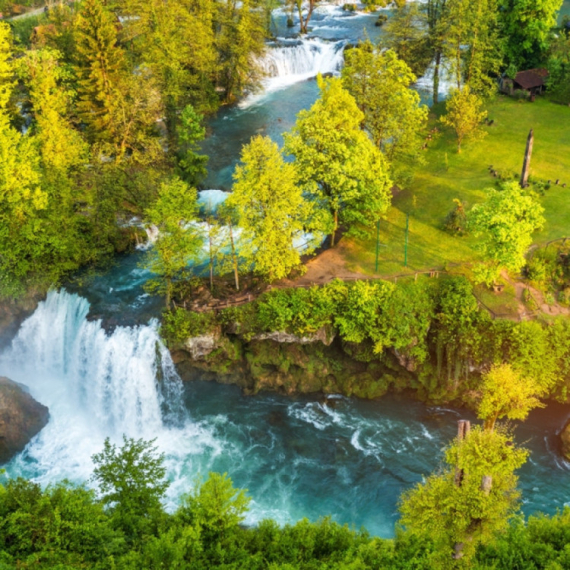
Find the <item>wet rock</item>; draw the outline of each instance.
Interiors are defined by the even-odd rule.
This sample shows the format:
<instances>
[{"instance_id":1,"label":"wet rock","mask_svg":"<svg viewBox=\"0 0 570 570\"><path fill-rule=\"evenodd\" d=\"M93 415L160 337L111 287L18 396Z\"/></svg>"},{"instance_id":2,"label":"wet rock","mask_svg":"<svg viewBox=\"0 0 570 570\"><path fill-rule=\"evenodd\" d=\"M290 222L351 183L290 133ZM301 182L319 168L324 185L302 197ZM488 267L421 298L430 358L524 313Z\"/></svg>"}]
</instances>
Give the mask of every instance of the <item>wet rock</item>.
<instances>
[{"instance_id":1,"label":"wet rock","mask_svg":"<svg viewBox=\"0 0 570 570\"><path fill-rule=\"evenodd\" d=\"M49 422L49 411L47 407L34 400L25 387L6 378L0 376L0 464L8 462L13 456L22 451L31 439Z\"/></svg>"},{"instance_id":2,"label":"wet rock","mask_svg":"<svg viewBox=\"0 0 570 570\"><path fill-rule=\"evenodd\" d=\"M562 445L562 453L566 460L570 461L570 420L564 428L560 434L560 437Z\"/></svg>"},{"instance_id":3,"label":"wet rock","mask_svg":"<svg viewBox=\"0 0 570 570\"><path fill-rule=\"evenodd\" d=\"M184 343L184 347L191 356L193 360L202 360L218 348L221 335L219 329L206 334L186 339Z\"/></svg>"},{"instance_id":4,"label":"wet rock","mask_svg":"<svg viewBox=\"0 0 570 570\"><path fill-rule=\"evenodd\" d=\"M18 300L7 300L0 302L0 349L9 345L12 339L16 334L23 321L35 311L42 296L38 294L36 295L30 295Z\"/></svg>"},{"instance_id":5,"label":"wet rock","mask_svg":"<svg viewBox=\"0 0 570 570\"><path fill-rule=\"evenodd\" d=\"M323 327L316 332L316 333L305 336L300 336L290 333L280 331L258 334L254 336L252 340L269 340L280 343L289 344L296 344L305 345L320 342L326 346L330 346L335 338L334 334L330 333Z\"/></svg>"},{"instance_id":6,"label":"wet rock","mask_svg":"<svg viewBox=\"0 0 570 570\"><path fill-rule=\"evenodd\" d=\"M406 355L401 353L396 349L391 349L391 351L396 358L399 364L409 372L416 372L417 368L417 362L414 357Z\"/></svg>"}]
</instances>

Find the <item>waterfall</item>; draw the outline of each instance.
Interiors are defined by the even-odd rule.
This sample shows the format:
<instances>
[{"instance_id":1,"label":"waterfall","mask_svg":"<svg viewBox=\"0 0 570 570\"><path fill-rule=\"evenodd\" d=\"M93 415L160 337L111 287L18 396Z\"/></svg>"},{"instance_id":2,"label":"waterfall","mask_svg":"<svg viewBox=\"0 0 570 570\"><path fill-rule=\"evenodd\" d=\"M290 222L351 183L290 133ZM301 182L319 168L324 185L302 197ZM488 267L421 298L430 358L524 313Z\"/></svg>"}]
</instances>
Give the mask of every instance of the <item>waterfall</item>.
<instances>
[{"instance_id":1,"label":"waterfall","mask_svg":"<svg viewBox=\"0 0 570 570\"><path fill-rule=\"evenodd\" d=\"M327 42L317 39L304 39L294 45L282 45L270 48L262 64L262 68L267 75L274 79L294 78L298 79L312 77L320 73L331 73L337 71L343 63L343 52L344 42Z\"/></svg>"},{"instance_id":2,"label":"waterfall","mask_svg":"<svg viewBox=\"0 0 570 570\"><path fill-rule=\"evenodd\" d=\"M157 321L135 327L117 327L113 332L106 332L99 321L88 321L89 303L78 295L52 291L23 324L11 347L0 358L0 373L28 386L33 397L50 408L50 422L8 467L8 474L30 476L45 484L66 478L76 481L87 481L93 469L91 455L101 450L105 437L119 444L123 435L149 440L156 438L159 449L166 454L178 475L171 475L172 480L182 477L184 487L188 482L188 474L180 475L181 465L191 460L192 455L216 446L207 430L191 421L183 405L182 384L167 349L160 340Z\"/></svg>"},{"instance_id":3,"label":"waterfall","mask_svg":"<svg viewBox=\"0 0 570 570\"><path fill-rule=\"evenodd\" d=\"M266 76L262 86L262 91L249 96L240 103L240 108L246 108L257 102L266 94L286 87L295 83L315 77L319 73L335 73L341 68L344 60L343 56L345 41L330 42L312 38L299 40L294 42L283 42L269 47L264 58L258 62L260 68Z\"/></svg>"}]
</instances>

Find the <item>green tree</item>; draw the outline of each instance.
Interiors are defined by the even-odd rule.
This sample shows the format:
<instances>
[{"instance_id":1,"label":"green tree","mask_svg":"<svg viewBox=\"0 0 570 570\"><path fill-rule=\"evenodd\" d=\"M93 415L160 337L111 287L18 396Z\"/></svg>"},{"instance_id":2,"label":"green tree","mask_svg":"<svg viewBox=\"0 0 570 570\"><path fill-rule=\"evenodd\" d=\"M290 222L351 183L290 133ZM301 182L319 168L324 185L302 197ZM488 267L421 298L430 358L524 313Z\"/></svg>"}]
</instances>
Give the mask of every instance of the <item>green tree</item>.
<instances>
[{"instance_id":1,"label":"green tree","mask_svg":"<svg viewBox=\"0 0 570 570\"><path fill-rule=\"evenodd\" d=\"M312 107L299 113L296 124L291 133L285 133L285 152L294 156L301 183L308 188L316 185L323 194L328 208L333 218L332 244L334 245L334 234L341 223L345 224L353 234L371 226L385 213L390 203L391 182L388 175L388 167L382 154L360 127L364 119L364 115L351 95L342 86L341 80L336 78L324 79L319 76L317 80L321 93L320 97Z\"/></svg>"},{"instance_id":2,"label":"green tree","mask_svg":"<svg viewBox=\"0 0 570 570\"><path fill-rule=\"evenodd\" d=\"M306 12L305 14L304 11L305 5L302 0L287 0L289 5L292 12L295 7L297 10L299 19L300 31L301 34L306 34L308 31L308 26L313 13L317 5L320 0L309 0Z\"/></svg>"},{"instance_id":3,"label":"green tree","mask_svg":"<svg viewBox=\"0 0 570 570\"><path fill-rule=\"evenodd\" d=\"M182 112L180 124L177 129L178 135L179 157L179 164L183 172L185 180L191 185L196 185L207 175L206 165L209 157L199 154L200 147L198 143L205 138L206 130L202 125L203 115L197 113L191 105L187 105Z\"/></svg>"},{"instance_id":4,"label":"green tree","mask_svg":"<svg viewBox=\"0 0 570 570\"><path fill-rule=\"evenodd\" d=\"M14 69L11 61L12 57L12 38L9 25L0 21L0 111L5 112L8 106L14 88L16 84Z\"/></svg>"},{"instance_id":5,"label":"green tree","mask_svg":"<svg viewBox=\"0 0 570 570\"><path fill-rule=\"evenodd\" d=\"M294 165L284 161L277 145L268 137L255 136L242 150L241 159L242 164L237 166L234 176L233 190L227 200L227 206L235 211L241 231L239 254L249 265L253 264L256 272L270 281L284 278L296 267L300 266L300 254L294 242L303 236L303 230L311 225L311 204L305 200L301 187L297 184L298 174ZM312 251L318 243L318 235L309 240L307 251Z\"/></svg>"},{"instance_id":6,"label":"green tree","mask_svg":"<svg viewBox=\"0 0 570 570\"><path fill-rule=\"evenodd\" d=\"M496 79L501 69L503 57L503 44L499 26L499 0L448 0L446 15L445 28L444 55L450 76L454 79L458 90L462 89L464 85L469 85L471 91L486 97L492 95L497 89Z\"/></svg>"},{"instance_id":7,"label":"green tree","mask_svg":"<svg viewBox=\"0 0 570 570\"><path fill-rule=\"evenodd\" d=\"M25 280L36 268L35 262L40 259L44 244L42 240L38 240L36 234L39 228L39 214L47 206L48 196L41 186L40 158L36 140L28 134L22 134L11 126L8 106L14 85L15 72L12 55L10 30L8 25L0 22L0 295L15 295L23 292Z\"/></svg>"},{"instance_id":8,"label":"green tree","mask_svg":"<svg viewBox=\"0 0 570 570\"><path fill-rule=\"evenodd\" d=\"M406 2L396 10L383 27L383 33L380 39L380 46L393 50L410 68L415 75L423 76L432 60L432 54L429 48L429 39L427 33L427 15L421 4L417 2Z\"/></svg>"},{"instance_id":9,"label":"green tree","mask_svg":"<svg viewBox=\"0 0 570 570\"><path fill-rule=\"evenodd\" d=\"M196 219L197 207L197 192L180 179L175 178L161 184L156 202L146 212L146 219L148 223L154 225L158 231L158 235L155 245L148 251L145 266L158 276L148 284L150 292L165 293L167 309L170 307L172 296L174 280L181 277L192 259L196 258L201 250L202 242L199 230L193 223Z\"/></svg>"},{"instance_id":10,"label":"green tree","mask_svg":"<svg viewBox=\"0 0 570 570\"><path fill-rule=\"evenodd\" d=\"M525 420L532 409L536 407L545 407L536 396L539 388L531 381L519 373L508 364L494 365L482 378L482 384L481 389L482 395L478 408L478 417L483 420L485 429L493 431L496 421L505 417L511 420Z\"/></svg>"},{"instance_id":11,"label":"green tree","mask_svg":"<svg viewBox=\"0 0 570 570\"><path fill-rule=\"evenodd\" d=\"M199 111L214 110L219 102L214 83L218 72L218 55L215 43L216 30L218 29L217 12L220 3L207 0L176 0L166 3L161 0L123 0L121 4L122 14L127 17L123 34L124 39L130 43L130 51L136 58L137 62L142 63L152 70L153 75L159 82L166 109L170 137L174 138L178 112L190 103Z\"/></svg>"},{"instance_id":12,"label":"green tree","mask_svg":"<svg viewBox=\"0 0 570 570\"><path fill-rule=\"evenodd\" d=\"M469 139L473 141L480 141L486 136L486 132L481 129L482 123L487 116L487 111L482 109L482 101L480 97L472 91L469 85L465 85L463 89L454 91L450 98L446 101L446 114L441 117L441 122L455 131L457 142L458 153L461 153L461 145L465 139Z\"/></svg>"},{"instance_id":13,"label":"green tree","mask_svg":"<svg viewBox=\"0 0 570 570\"><path fill-rule=\"evenodd\" d=\"M34 120L34 131L39 143L43 166L47 169L52 169L58 172L58 176L65 175L72 169L85 162L87 154L87 146L80 135L73 127L69 119L72 100L74 93L69 87L69 71L59 63L60 53L47 48L43 50L30 50L20 61L21 74L27 86Z\"/></svg>"},{"instance_id":14,"label":"green tree","mask_svg":"<svg viewBox=\"0 0 570 570\"><path fill-rule=\"evenodd\" d=\"M424 482L402 495L400 507L401 523L407 531L414 535L429 537L435 546L431 563L436 568L472 568L474 555L478 547L491 542L508 527L509 520L518 512L520 494L517 490L517 478L514 473L526 460L528 452L513 445L511 435L503 430L487 431L475 426L463 441L458 439L447 449L445 456L446 466L440 474L432 475Z\"/></svg>"},{"instance_id":15,"label":"green tree","mask_svg":"<svg viewBox=\"0 0 570 570\"><path fill-rule=\"evenodd\" d=\"M75 41L76 71L78 78L78 101L77 106L81 119L87 127L87 131L93 141L104 141L113 140L116 130L113 119L121 89L120 82L126 71L126 62L124 52L118 45L116 23L112 15L100 0L85 0L75 21Z\"/></svg>"},{"instance_id":16,"label":"green tree","mask_svg":"<svg viewBox=\"0 0 570 570\"><path fill-rule=\"evenodd\" d=\"M98 484L102 497L101 502L109 508L114 524L124 532L130 541L138 540L150 530L162 512L162 502L169 484L165 477L164 456L158 453L153 440L148 442L123 436L123 444L119 449L106 438L103 450L92 457L95 467L92 479Z\"/></svg>"},{"instance_id":17,"label":"green tree","mask_svg":"<svg viewBox=\"0 0 570 570\"><path fill-rule=\"evenodd\" d=\"M513 182L508 184L500 191L489 189L487 198L484 203L474 206L468 216L468 224L472 232L481 239L478 246L483 255L484 263L476 269L476 280L490 284L496 280L502 269L514 272L520 271L525 263L525 254L532 241L532 233L544 226L543 208L533 196L525 194L521 189L518 184Z\"/></svg>"},{"instance_id":18,"label":"green tree","mask_svg":"<svg viewBox=\"0 0 570 570\"><path fill-rule=\"evenodd\" d=\"M447 16L448 0L428 0L423 7L426 13L427 29L427 45L433 61L433 101L435 105L439 102L439 88L443 63L444 45L447 23Z\"/></svg>"},{"instance_id":19,"label":"green tree","mask_svg":"<svg viewBox=\"0 0 570 570\"><path fill-rule=\"evenodd\" d=\"M206 553L212 564L221 564L234 562L235 536L240 530L239 526L244 520L250 500L245 490L234 489L231 479L226 474L210 473L208 479L202 483L198 483L193 492L182 498L182 503L176 514L177 518L184 524L200 529L202 541L206 548Z\"/></svg>"},{"instance_id":20,"label":"green tree","mask_svg":"<svg viewBox=\"0 0 570 570\"><path fill-rule=\"evenodd\" d=\"M505 49L506 63L520 70L535 67L541 64L552 38L551 31L556 25L557 15L564 0L500 0L500 7L499 12L503 34L505 38Z\"/></svg>"},{"instance_id":21,"label":"green tree","mask_svg":"<svg viewBox=\"0 0 570 570\"><path fill-rule=\"evenodd\" d=\"M218 85L224 92L226 102L231 103L244 94L248 90L256 87L262 75L258 63L266 48L265 43L265 28L262 10L258 9L251 0L245 0L240 6L233 2L219 2L219 15L220 31L217 35L216 41L219 57Z\"/></svg>"},{"instance_id":22,"label":"green tree","mask_svg":"<svg viewBox=\"0 0 570 570\"><path fill-rule=\"evenodd\" d=\"M561 33L551 44L548 62L549 77L548 82L548 87L553 99L558 102L563 104L570 105L570 36Z\"/></svg>"},{"instance_id":23,"label":"green tree","mask_svg":"<svg viewBox=\"0 0 570 570\"><path fill-rule=\"evenodd\" d=\"M420 103L420 95L410 87L417 79L407 64L396 55L393 50L381 51L375 50L369 40L348 51L345 58L345 65L342 72L343 84L355 99L358 106L364 114L364 124L374 142L385 154L394 171L394 161L417 161L423 132L427 124L428 108Z\"/></svg>"}]
</instances>

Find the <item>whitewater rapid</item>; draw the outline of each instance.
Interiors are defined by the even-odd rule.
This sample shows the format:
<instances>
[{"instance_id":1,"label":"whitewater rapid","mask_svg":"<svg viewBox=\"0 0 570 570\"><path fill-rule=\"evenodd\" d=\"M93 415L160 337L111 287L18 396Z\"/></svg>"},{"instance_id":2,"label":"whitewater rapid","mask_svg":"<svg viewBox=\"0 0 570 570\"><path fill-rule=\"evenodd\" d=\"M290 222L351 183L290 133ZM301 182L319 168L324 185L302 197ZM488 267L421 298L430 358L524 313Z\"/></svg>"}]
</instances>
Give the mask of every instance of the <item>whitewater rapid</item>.
<instances>
[{"instance_id":1,"label":"whitewater rapid","mask_svg":"<svg viewBox=\"0 0 570 570\"><path fill-rule=\"evenodd\" d=\"M219 445L205 426L192 422L182 400L182 383L175 369L169 352L159 338L157 321L134 327L118 327L109 332L104 330L100 321L88 321L89 303L78 295L53 290L23 324L11 346L0 358L1 374L27 386L34 398L50 408L50 422L9 466L8 472L32 477L44 485L66 478L79 483L89 480L93 468L92 455L101 450L105 437L120 445L123 436L148 440L155 439L160 451L166 454L172 481L172 500L189 481L179 479L180 467L196 472L191 466L193 455L202 457L220 452Z\"/></svg>"}]
</instances>

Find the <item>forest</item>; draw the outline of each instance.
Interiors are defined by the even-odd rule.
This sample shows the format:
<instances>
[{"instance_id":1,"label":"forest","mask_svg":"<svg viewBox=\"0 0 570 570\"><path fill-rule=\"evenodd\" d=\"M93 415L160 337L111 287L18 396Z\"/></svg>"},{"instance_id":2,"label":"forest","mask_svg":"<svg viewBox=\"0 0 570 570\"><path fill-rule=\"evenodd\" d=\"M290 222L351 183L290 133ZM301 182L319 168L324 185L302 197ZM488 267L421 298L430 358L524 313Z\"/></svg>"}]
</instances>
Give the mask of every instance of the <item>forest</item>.
<instances>
[{"instance_id":1,"label":"forest","mask_svg":"<svg viewBox=\"0 0 570 570\"><path fill-rule=\"evenodd\" d=\"M570 17L564 0L367 0L332 5L318 0L89 0L47 2L0 0L0 334L4 313L22 306L10 348L0 350L0 374L30 385L32 396L50 394L50 425L0 471L0 570L28 569L428 569L570 569L570 512L567 502L528 514L518 475L535 461L516 430L534 411L570 402L570 209L567 197L570 167ZM382 538L345 522L347 511L280 522L263 501L271 483L269 468L252 492L233 485L233 475L173 461L163 449L165 439L182 448L196 439L197 452L241 463L239 446L222 439L232 421L217 408L207 422L200 415L201 398L182 382L182 368L229 385L238 374L249 375L248 398L269 387L286 396L320 392L319 419L305 428L325 432L324 416L341 423L336 409L350 398L375 401L389 392L459 409L458 434L441 453L439 468L392 474L400 488L393 538ZM266 425L244 428L255 447L293 412L259 414ZM334 467L353 449L372 457L359 427L346 442L331 444ZM368 24L346 39L326 18L333 10L338 23L365 17ZM566 478L560 433L570 429L559 426L556 450L540 435ZM293 481L306 443L291 437ZM222 170L230 170L231 185L210 186ZM320 381L286 385L308 371ZM299 487L285 477L292 503ZM276 464L275 440L266 449ZM138 313L133 325L122 313ZM120 294L135 291L126 305Z\"/></svg>"}]
</instances>

